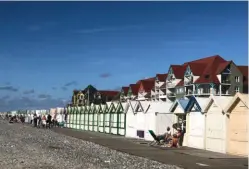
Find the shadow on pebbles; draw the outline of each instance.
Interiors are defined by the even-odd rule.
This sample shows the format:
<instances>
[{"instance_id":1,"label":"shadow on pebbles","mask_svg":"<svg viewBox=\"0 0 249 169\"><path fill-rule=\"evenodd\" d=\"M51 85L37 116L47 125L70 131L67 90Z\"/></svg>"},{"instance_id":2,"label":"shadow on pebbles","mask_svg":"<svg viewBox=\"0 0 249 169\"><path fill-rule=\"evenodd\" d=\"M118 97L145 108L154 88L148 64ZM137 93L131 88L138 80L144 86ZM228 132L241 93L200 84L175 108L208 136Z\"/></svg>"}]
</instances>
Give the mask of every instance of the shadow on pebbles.
<instances>
[{"instance_id":1,"label":"shadow on pebbles","mask_svg":"<svg viewBox=\"0 0 249 169\"><path fill-rule=\"evenodd\" d=\"M48 130L34 128L30 126L19 124L10 124L6 121L0 120L0 168L3 169L126 169L137 169L141 168L148 169L178 169L178 167L170 165L163 164L143 158L134 156L116 151L93 143L59 134Z\"/></svg>"}]
</instances>

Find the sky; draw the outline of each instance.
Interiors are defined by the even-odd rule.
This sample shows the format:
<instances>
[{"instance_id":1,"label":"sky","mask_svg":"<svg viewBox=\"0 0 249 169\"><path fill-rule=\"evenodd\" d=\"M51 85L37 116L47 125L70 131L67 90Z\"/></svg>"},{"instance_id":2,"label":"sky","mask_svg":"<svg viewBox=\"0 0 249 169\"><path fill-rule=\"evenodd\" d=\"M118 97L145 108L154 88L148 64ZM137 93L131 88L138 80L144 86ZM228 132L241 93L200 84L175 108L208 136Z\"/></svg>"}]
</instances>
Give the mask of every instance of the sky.
<instances>
[{"instance_id":1,"label":"sky","mask_svg":"<svg viewBox=\"0 0 249 169\"><path fill-rule=\"evenodd\" d=\"M23 109L37 109L62 106L70 100L74 89L83 89L90 83L100 90L116 90L147 77L153 77L157 73L167 73L170 64L181 64L188 61L218 54L227 60L232 60L239 65L247 65L248 29L248 21L247 2L136 2L86 2L0 2L0 57L1 61L0 72L0 111Z\"/></svg>"}]
</instances>

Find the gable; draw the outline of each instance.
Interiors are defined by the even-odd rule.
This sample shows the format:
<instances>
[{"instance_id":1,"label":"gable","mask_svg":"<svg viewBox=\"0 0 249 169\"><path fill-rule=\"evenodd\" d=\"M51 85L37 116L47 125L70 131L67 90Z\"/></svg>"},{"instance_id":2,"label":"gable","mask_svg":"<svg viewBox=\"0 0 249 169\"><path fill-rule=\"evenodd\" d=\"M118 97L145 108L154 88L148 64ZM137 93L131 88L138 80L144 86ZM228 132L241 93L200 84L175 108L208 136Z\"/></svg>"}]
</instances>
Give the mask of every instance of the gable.
<instances>
[{"instance_id":1,"label":"gable","mask_svg":"<svg viewBox=\"0 0 249 169\"><path fill-rule=\"evenodd\" d=\"M110 107L109 105L109 112L115 112L116 109L114 103L111 103Z\"/></svg>"},{"instance_id":2,"label":"gable","mask_svg":"<svg viewBox=\"0 0 249 169\"><path fill-rule=\"evenodd\" d=\"M233 105L230 111L232 112L236 112L234 111L239 112L248 111L248 108L245 104L241 99L239 99L234 103L234 107Z\"/></svg>"},{"instance_id":3,"label":"gable","mask_svg":"<svg viewBox=\"0 0 249 169\"><path fill-rule=\"evenodd\" d=\"M184 111L178 103L176 106L176 107L173 112L175 113L173 114L184 114Z\"/></svg>"},{"instance_id":4,"label":"gable","mask_svg":"<svg viewBox=\"0 0 249 169\"><path fill-rule=\"evenodd\" d=\"M143 112L143 108L140 102L138 101L135 106L134 111L137 112Z\"/></svg>"},{"instance_id":5,"label":"gable","mask_svg":"<svg viewBox=\"0 0 249 169\"><path fill-rule=\"evenodd\" d=\"M143 84L141 82L139 89L139 93L143 93L145 91L144 88Z\"/></svg>"},{"instance_id":6,"label":"gable","mask_svg":"<svg viewBox=\"0 0 249 169\"><path fill-rule=\"evenodd\" d=\"M119 102L116 108L116 112L123 112L124 111L123 104L122 106L121 102Z\"/></svg>"},{"instance_id":7,"label":"gable","mask_svg":"<svg viewBox=\"0 0 249 169\"><path fill-rule=\"evenodd\" d=\"M127 95L131 96L132 94L132 88L130 86L127 94Z\"/></svg>"},{"instance_id":8,"label":"gable","mask_svg":"<svg viewBox=\"0 0 249 169\"><path fill-rule=\"evenodd\" d=\"M191 72L190 66L187 66L187 67L184 73L185 76L192 75L192 70Z\"/></svg>"}]
</instances>

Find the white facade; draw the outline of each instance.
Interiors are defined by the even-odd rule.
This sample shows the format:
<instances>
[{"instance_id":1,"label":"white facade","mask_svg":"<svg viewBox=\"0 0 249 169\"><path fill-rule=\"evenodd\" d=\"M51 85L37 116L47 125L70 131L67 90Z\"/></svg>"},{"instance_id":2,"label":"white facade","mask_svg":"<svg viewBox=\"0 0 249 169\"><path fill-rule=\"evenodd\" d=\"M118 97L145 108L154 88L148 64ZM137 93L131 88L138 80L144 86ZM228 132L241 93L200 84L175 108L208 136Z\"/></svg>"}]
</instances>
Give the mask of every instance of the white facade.
<instances>
[{"instance_id":1,"label":"white facade","mask_svg":"<svg viewBox=\"0 0 249 169\"><path fill-rule=\"evenodd\" d=\"M163 134L165 133L168 126L171 127L173 123L173 118L174 118L173 114L168 111L172 103L170 102L156 102L142 101L138 101L136 102L130 102L126 117L126 137L141 138L147 140L154 140L152 136L150 135L149 130L153 130L156 134ZM139 136L136 134L140 132L144 133Z\"/></svg>"},{"instance_id":2,"label":"white facade","mask_svg":"<svg viewBox=\"0 0 249 169\"><path fill-rule=\"evenodd\" d=\"M187 120L186 135L185 135L187 139L187 146L200 149L205 149L205 118L204 109L206 104L208 100L208 98L195 98L196 101L193 101L193 106L187 114ZM198 107L197 105L198 103Z\"/></svg>"},{"instance_id":3,"label":"white facade","mask_svg":"<svg viewBox=\"0 0 249 169\"><path fill-rule=\"evenodd\" d=\"M135 137L137 136L136 129L136 116L134 112L135 104L136 106L136 101L128 101L128 108L126 114L126 132L125 136L128 137L136 138Z\"/></svg>"},{"instance_id":4,"label":"white facade","mask_svg":"<svg viewBox=\"0 0 249 169\"><path fill-rule=\"evenodd\" d=\"M224 111L224 110L230 101L231 101L232 97L220 96L210 96L206 106L204 110L206 114L206 121L205 142L205 146L206 150L223 153L226 153L226 129L227 117Z\"/></svg>"}]
</instances>

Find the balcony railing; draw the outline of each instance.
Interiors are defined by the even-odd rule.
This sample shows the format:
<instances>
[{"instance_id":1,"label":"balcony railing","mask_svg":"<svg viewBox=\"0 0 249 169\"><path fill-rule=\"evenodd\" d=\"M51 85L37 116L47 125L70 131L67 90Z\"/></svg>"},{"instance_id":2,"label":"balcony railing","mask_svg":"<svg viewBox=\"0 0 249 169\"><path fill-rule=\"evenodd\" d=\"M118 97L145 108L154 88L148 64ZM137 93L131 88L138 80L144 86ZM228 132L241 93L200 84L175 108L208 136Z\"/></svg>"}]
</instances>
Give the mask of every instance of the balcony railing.
<instances>
[{"instance_id":1,"label":"balcony railing","mask_svg":"<svg viewBox=\"0 0 249 169\"><path fill-rule=\"evenodd\" d=\"M220 81L222 82L220 83L225 84L231 84L231 81L226 79Z\"/></svg>"},{"instance_id":2,"label":"balcony railing","mask_svg":"<svg viewBox=\"0 0 249 169\"><path fill-rule=\"evenodd\" d=\"M170 97L175 97L177 95L174 93L167 93L167 96Z\"/></svg>"},{"instance_id":3,"label":"balcony railing","mask_svg":"<svg viewBox=\"0 0 249 169\"><path fill-rule=\"evenodd\" d=\"M167 84L167 88L175 88L176 84L177 83L173 83L169 82Z\"/></svg>"}]
</instances>

